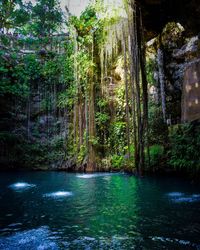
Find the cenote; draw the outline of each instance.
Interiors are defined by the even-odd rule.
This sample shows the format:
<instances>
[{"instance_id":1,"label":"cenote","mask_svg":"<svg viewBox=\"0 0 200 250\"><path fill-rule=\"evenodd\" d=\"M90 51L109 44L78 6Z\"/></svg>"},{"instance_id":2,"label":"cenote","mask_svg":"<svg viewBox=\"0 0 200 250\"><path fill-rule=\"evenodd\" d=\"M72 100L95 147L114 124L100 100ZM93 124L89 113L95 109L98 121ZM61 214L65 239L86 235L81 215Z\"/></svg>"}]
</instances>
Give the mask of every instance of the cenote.
<instances>
[{"instance_id":1,"label":"cenote","mask_svg":"<svg viewBox=\"0 0 200 250\"><path fill-rule=\"evenodd\" d=\"M200 249L200 242L199 238L200 232L200 189L184 181L173 178L159 178L151 177L139 178L125 174L100 173L96 174L74 174L63 172L19 172L15 173L1 173L0 182L0 249L4 250L49 249L55 250L62 249L182 249Z\"/></svg>"},{"instance_id":2,"label":"cenote","mask_svg":"<svg viewBox=\"0 0 200 250\"><path fill-rule=\"evenodd\" d=\"M190 0L0 0L0 250L125 250L200 249L200 74L200 1Z\"/></svg>"}]
</instances>

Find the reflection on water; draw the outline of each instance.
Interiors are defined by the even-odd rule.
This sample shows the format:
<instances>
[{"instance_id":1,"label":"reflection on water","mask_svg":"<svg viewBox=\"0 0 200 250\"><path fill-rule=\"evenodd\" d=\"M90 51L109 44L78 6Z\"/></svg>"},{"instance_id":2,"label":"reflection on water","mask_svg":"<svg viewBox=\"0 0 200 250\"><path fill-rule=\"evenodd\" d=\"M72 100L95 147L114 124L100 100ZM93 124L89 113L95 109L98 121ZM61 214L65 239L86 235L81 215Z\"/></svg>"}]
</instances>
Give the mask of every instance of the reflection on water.
<instances>
[{"instance_id":1,"label":"reflection on water","mask_svg":"<svg viewBox=\"0 0 200 250\"><path fill-rule=\"evenodd\" d=\"M36 229L28 230L24 232L14 234L13 236L0 238L0 249L5 250L27 250L25 249L34 250L34 249L41 250L58 250L59 248L56 242L53 241L53 239L49 239L50 232L48 228L49 227L42 227L38 229Z\"/></svg>"},{"instance_id":2,"label":"reflection on water","mask_svg":"<svg viewBox=\"0 0 200 250\"><path fill-rule=\"evenodd\" d=\"M31 184L24 182L19 182L9 185L9 188L13 189L15 191L22 191L32 188L36 186L35 184Z\"/></svg>"},{"instance_id":3,"label":"reflection on water","mask_svg":"<svg viewBox=\"0 0 200 250\"><path fill-rule=\"evenodd\" d=\"M7 237L0 237L0 249L5 250L48 250L71 249L114 249L118 250L137 249L159 249L160 244L167 244L168 247L174 247L173 249L198 249L199 245L190 242L185 240L167 238L154 236L155 237L148 237L145 239L141 237L137 237L123 236L116 235L109 237L101 237L97 238L84 236L73 240L71 240L68 238L63 239L60 237L55 235L46 225L42 227L37 229L28 230L23 232L17 233L11 236ZM143 244L149 248L140 248ZM173 248L166 248L171 249Z\"/></svg>"},{"instance_id":4,"label":"reflection on water","mask_svg":"<svg viewBox=\"0 0 200 250\"><path fill-rule=\"evenodd\" d=\"M74 195L71 193L73 192L59 191L57 192L55 192L44 194L43 197L58 198L66 197Z\"/></svg>"},{"instance_id":5,"label":"reflection on water","mask_svg":"<svg viewBox=\"0 0 200 250\"><path fill-rule=\"evenodd\" d=\"M0 250L53 249L64 249L117 249L121 250L136 249L198 249L199 245L200 225L200 188L176 179L167 179L145 178L141 179L123 174L70 174L62 172L37 172L32 173L5 173L0 175ZM20 182L23 178L24 182Z\"/></svg>"},{"instance_id":6,"label":"reflection on water","mask_svg":"<svg viewBox=\"0 0 200 250\"><path fill-rule=\"evenodd\" d=\"M169 193L168 196L172 197L172 201L177 203L181 203L184 202L182 203L193 202L200 202L200 194L192 194L190 195L178 192L171 192L173 193Z\"/></svg>"},{"instance_id":7,"label":"reflection on water","mask_svg":"<svg viewBox=\"0 0 200 250\"><path fill-rule=\"evenodd\" d=\"M172 192L168 194L168 196L173 197L179 197L185 195L183 193L179 192Z\"/></svg>"},{"instance_id":8,"label":"reflection on water","mask_svg":"<svg viewBox=\"0 0 200 250\"><path fill-rule=\"evenodd\" d=\"M99 177L105 177L103 178L108 177L114 174L104 173L97 173L95 174L82 174L76 175L76 177L86 179L94 178Z\"/></svg>"},{"instance_id":9,"label":"reflection on water","mask_svg":"<svg viewBox=\"0 0 200 250\"><path fill-rule=\"evenodd\" d=\"M162 237L153 236L155 237L152 237L153 242L154 241L158 241L172 243L179 245L187 246L191 247L198 248L200 245L191 243L190 241L182 240L174 238L176 239L174 239Z\"/></svg>"}]
</instances>

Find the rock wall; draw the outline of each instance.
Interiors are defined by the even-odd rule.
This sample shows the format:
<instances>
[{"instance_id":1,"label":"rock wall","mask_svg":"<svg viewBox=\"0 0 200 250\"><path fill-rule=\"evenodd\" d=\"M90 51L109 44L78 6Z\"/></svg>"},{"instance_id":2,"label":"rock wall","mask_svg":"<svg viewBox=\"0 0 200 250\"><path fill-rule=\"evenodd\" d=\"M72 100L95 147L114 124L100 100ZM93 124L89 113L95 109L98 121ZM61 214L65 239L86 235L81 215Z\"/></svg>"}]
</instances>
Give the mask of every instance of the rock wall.
<instances>
[{"instance_id":1,"label":"rock wall","mask_svg":"<svg viewBox=\"0 0 200 250\"><path fill-rule=\"evenodd\" d=\"M200 40L198 35L191 38L185 37L185 28L178 23L173 22L166 25L160 35L148 43L148 56L153 58L155 66L153 69L154 71L154 79L156 83L154 87L159 97L158 101L163 107L163 102L166 107L166 119L169 124L175 124L183 122L192 121L200 118L199 113L200 108L199 103L200 95L199 88L200 74L199 76L200 64ZM160 80L159 68L160 63L159 60L159 52L162 51L163 57L162 79ZM161 96L161 80L164 82L164 92ZM165 104L160 98L164 96Z\"/></svg>"},{"instance_id":2,"label":"rock wall","mask_svg":"<svg viewBox=\"0 0 200 250\"><path fill-rule=\"evenodd\" d=\"M171 81L173 88L179 90L180 95L179 96L179 101L181 109L181 121L183 122L192 121L200 118L199 113L199 101L200 95L199 86L200 76L199 72L200 68L200 39L196 36L186 40L185 44L181 48L177 48L173 50L171 57L172 62L168 65L167 64L168 75Z\"/></svg>"},{"instance_id":3,"label":"rock wall","mask_svg":"<svg viewBox=\"0 0 200 250\"><path fill-rule=\"evenodd\" d=\"M199 119L200 119L200 60L197 60L189 65L185 70L184 77L183 85L182 104L182 120L183 122L192 121Z\"/></svg>"}]
</instances>

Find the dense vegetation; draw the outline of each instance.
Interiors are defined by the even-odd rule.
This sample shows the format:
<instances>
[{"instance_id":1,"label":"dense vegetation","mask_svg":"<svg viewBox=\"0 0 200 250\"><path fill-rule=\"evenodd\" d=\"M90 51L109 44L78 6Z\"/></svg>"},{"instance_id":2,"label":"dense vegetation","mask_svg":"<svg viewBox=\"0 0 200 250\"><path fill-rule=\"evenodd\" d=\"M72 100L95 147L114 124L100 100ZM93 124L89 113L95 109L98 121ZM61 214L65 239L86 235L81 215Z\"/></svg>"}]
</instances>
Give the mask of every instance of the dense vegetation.
<instances>
[{"instance_id":1,"label":"dense vegetation","mask_svg":"<svg viewBox=\"0 0 200 250\"><path fill-rule=\"evenodd\" d=\"M82 13L80 17L72 16L69 12L64 16L57 0L37 0L36 5L26 4L19 0L3 0L0 4L0 24L1 31L0 71L1 123L0 142L2 150L1 155L1 161L5 166L18 167L44 168L93 171L98 170L119 170L124 169L131 172L136 171L141 174L145 171L152 171L169 169L195 173L200 170L200 157L198 151L200 143L199 126L197 122L190 124L181 124L177 121L170 123L167 115L170 109L174 119L180 116L180 101L181 92L172 93L176 100L168 98L169 93L164 93L165 87L164 78L162 74L162 52L167 56L171 53L170 46L166 42L167 27L163 32L162 39L156 38L158 48L148 51L141 21L140 10L134 4L130 6L126 0L122 8L109 8L100 1L89 5ZM174 30L175 44L181 44L180 31L175 25L170 28ZM156 96L151 94L151 89L157 89ZM155 72L159 72L159 78L155 78ZM179 98L179 104L176 105L177 98Z\"/></svg>"}]
</instances>

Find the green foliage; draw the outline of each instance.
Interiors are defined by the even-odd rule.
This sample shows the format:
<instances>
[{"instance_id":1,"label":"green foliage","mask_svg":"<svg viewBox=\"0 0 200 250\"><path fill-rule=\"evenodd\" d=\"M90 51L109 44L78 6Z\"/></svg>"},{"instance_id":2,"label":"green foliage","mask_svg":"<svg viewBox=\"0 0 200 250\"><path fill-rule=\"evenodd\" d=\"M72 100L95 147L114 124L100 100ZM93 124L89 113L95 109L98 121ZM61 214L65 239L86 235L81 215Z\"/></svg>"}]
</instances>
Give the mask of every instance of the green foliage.
<instances>
[{"instance_id":1,"label":"green foliage","mask_svg":"<svg viewBox=\"0 0 200 250\"><path fill-rule=\"evenodd\" d=\"M58 0L37 0L35 5L32 9L32 15L31 17L33 21L30 26L30 29L34 35L43 36L48 36L57 30L62 23L62 13Z\"/></svg>"},{"instance_id":2,"label":"green foliage","mask_svg":"<svg viewBox=\"0 0 200 250\"><path fill-rule=\"evenodd\" d=\"M150 103L149 108L149 141L150 145L157 144L163 145L167 145L168 143L168 128L166 124L167 123L164 123L161 109L162 108L157 105Z\"/></svg>"},{"instance_id":3,"label":"green foliage","mask_svg":"<svg viewBox=\"0 0 200 250\"><path fill-rule=\"evenodd\" d=\"M76 88L75 84L74 83L75 79L74 78L74 45L72 41L71 40L69 44L68 42L65 46L66 54L63 59L62 57L58 64L56 64L58 69L60 69L61 72L59 74L59 70L57 71L59 75L63 75L63 79L60 77L60 81L63 80L64 84L65 84L65 89L58 94L58 103L57 101L58 107L65 108L63 107L67 107L71 111L75 100Z\"/></svg>"},{"instance_id":4,"label":"green foliage","mask_svg":"<svg viewBox=\"0 0 200 250\"><path fill-rule=\"evenodd\" d=\"M152 145L149 150L150 156L150 165L153 166L157 166L157 167L159 166L164 155L164 147L162 145L154 144L156 145Z\"/></svg>"},{"instance_id":5,"label":"green foliage","mask_svg":"<svg viewBox=\"0 0 200 250\"><path fill-rule=\"evenodd\" d=\"M79 71L79 75L81 82L81 84L87 88L87 85L89 77L92 73L93 72L94 64L91 57L90 53L83 48L81 51L80 49L76 55L76 59L78 63L79 64L77 64L80 70Z\"/></svg>"},{"instance_id":6,"label":"green foliage","mask_svg":"<svg viewBox=\"0 0 200 250\"><path fill-rule=\"evenodd\" d=\"M24 8L16 9L13 15L13 27L17 27L16 26L19 28L16 28L16 32L17 31L30 20L30 15L27 8L26 7L22 7Z\"/></svg>"},{"instance_id":7,"label":"green foliage","mask_svg":"<svg viewBox=\"0 0 200 250\"><path fill-rule=\"evenodd\" d=\"M28 10L28 5L24 4L22 0L1 0L0 5L0 29L4 30L4 29L8 30L12 28L12 29L16 29L20 27L29 21L30 16Z\"/></svg>"},{"instance_id":8,"label":"green foliage","mask_svg":"<svg viewBox=\"0 0 200 250\"><path fill-rule=\"evenodd\" d=\"M62 62L64 66L64 70L63 72L64 76L64 80L67 84L71 84L74 83L74 52L74 43L75 42L71 41L65 45L65 48L66 54L64 62Z\"/></svg>"},{"instance_id":9,"label":"green foliage","mask_svg":"<svg viewBox=\"0 0 200 250\"><path fill-rule=\"evenodd\" d=\"M29 55L22 57L17 56L17 54L13 53L6 57L6 55L5 51L1 51L0 56L1 59L0 64L0 76L1 80L0 85L0 95L3 95L8 94L17 96L21 97L25 97L28 95L29 91L29 86L31 78L35 80L38 76L39 68L38 69L38 64L33 56L29 56Z\"/></svg>"},{"instance_id":10,"label":"green foliage","mask_svg":"<svg viewBox=\"0 0 200 250\"><path fill-rule=\"evenodd\" d=\"M88 6L85 11L81 14L80 18L73 16L71 17L69 22L74 26L78 34L78 37L79 41L84 41L83 38L87 41L88 37L87 37L90 33L98 28L98 23L95 10L92 6Z\"/></svg>"},{"instance_id":11,"label":"green foliage","mask_svg":"<svg viewBox=\"0 0 200 250\"><path fill-rule=\"evenodd\" d=\"M200 156L199 152L200 144L200 125L198 124L182 124L184 125L179 125L173 126L170 130L170 135L169 133L170 141L171 146L170 144L169 158L170 156L169 164L174 168L177 170L182 170L189 171L195 173L195 172L200 170Z\"/></svg>"},{"instance_id":12,"label":"green foliage","mask_svg":"<svg viewBox=\"0 0 200 250\"><path fill-rule=\"evenodd\" d=\"M62 26L63 18L61 9L59 5L59 0L37 0L34 6L30 3L25 3L21 0L2 0L0 3L0 28L8 30L13 28L17 32L26 35L30 34L36 36L42 37L51 35L52 33L56 31ZM49 42L48 38L45 42ZM43 43L44 45L44 40Z\"/></svg>"},{"instance_id":13,"label":"green foliage","mask_svg":"<svg viewBox=\"0 0 200 250\"><path fill-rule=\"evenodd\" d=\"M111 159L111 166L114 168L119 169L123 167L124 165L125 160L124 162L124 156L118 155L117 156L116 154L112 156Z\"/></svg>"},{"instance_id":14,"label":"green foliage","mask_svg":"<svg viewBox=\"0 0 200 250\"><path fill-rule=\"evenodd\" d=\"M66 107L70 109L71 110L73 106L74 102L75 94L75 90L74 86L69 86L69 88L68 88L64 91L63 91L58 94L58 98L57 103L58 107L64 108Z\"/></svg>"},{"instance_id":15,"label":"green foliage","mask_svg":"<svg viewBox=\"0 0 200 250\"><path fill-rule=\"evenodd\" d=\"M74 61L73 54L74 44L70 42L66 43L65 36L54 36L62 25L62 13L57 0L37 0L33 7L31 3L27 4L20 0L2 0L0 3L0 27L1 31L0 40L1 47L0 56L0 88L2 123L2 128L7 131L0 131L1 146L7 152L9 148L9 154L6 156L8 161L20 166L33 167L50 166L54 161L60 163L64 158L66 153L64 146L66 138L63 134L64 129L61 120L66 118L66 107L72 107L72 101L74 89L73 85L74 81L73 63ZM59 52L63 51L62 55L56 51L59 44ZM59 137L62 132L63 138Z\"/></svg>"},{"instance_id":16,"label":"green foliage","mask_svg":"<svg viewBox=\"0 0 200 250\"><path fill-rule=\"evenodd\" d=\"M96 125L99 126L100 129L105 129L106 125L108 122L110 118L108 114L99 112L96 112L96 119L95 119L96 121Z\"/></svg>"},{"instance_id":17,"label":"green foliage","mask_svg":"<svg viewBox=\"0 0 200 250\"><path fill-rule=\"evenodd\" d=\"M113 152L119 154L117 153L123 154L125 153L126 139L126 123L121 121L117 121L112 124L111 123L110 132L110 147L112 151Z\"/></svg>"},{"instance_id":18,"label":"green foliage","mask_svg":"<svg viewBox=\"0 0 200 250\"><path fill-rule=\"evenodd\" d=\"M115 100L117 105L116 106L116 115L118 120L120 121L124 121L126 114L125 109L126 111L126 107L125 92L125 84L122 84L116 89L115 94L116 95Z\"/></svg>"},{"instance_id":19,"label":"green foliage","mask_svg":"<svg viewBox=\"0 0 200 250\"><path fill-rule=\"evenodd\" d=\"M81 145L80 149L77 156L77 162L78 164L82 164L85 159L85 158L87 154L87 147L86 149L85 145Z\"/></svg>"},{"instance_id":20,"label":"green foliage","mask_svg":"<svg viewBox=\"0 0 200 250\"><path fill-rule=\"evenodd\" d=\"M32 123L38 122L35 127L30 129L33 142L26 139L27 113L23 121L19 121L25 131L20 142L14 135L7 132L0 134L0 138L4 143L13 144L13 159L21 163L37 166L54 161L69 157L76 158L78 164L83 164L88 155L88 145L98 152L98 156L104 158L108 165L118 169L126 167L132 168L133 157L134 153L132 129L133 125L132 116L130 108L130 129L131 157L128 161L127 153L128 149L127 142L127 135L125 91L125 85L116 83L111 96L108 84L104 86L106 90L101 92L100 79L99 58L101 46L108 39L109 27L117 23L119 16L116 10L111 13L97 1L96 5L89 5L80 17L70 16L68 23L69 37L64 41L65 45L60 44L64 50L62 56L52 49L60 41L54 40L54 35L62 25L63 17L58 0L37 0L35 5L26 5L20 0L7 0L0 3L0 9L3 14L0 18L0 29L12 29L20 35L14 45L15 50L8 51L6 48L0 52L0 95L5 101L8 96L12 103L21 101L21 106L17 106L17 111L22 107L24 113L27 112L27 103L34 98L38 101L40 105L32 108L38 110L30 118ZM188 168L187 166L199 167L198 153L194 150L200 146L198 142L193 139L189 128L186 132L177 131L170 134L171 149L169 153L170 157L170 164L175 168ZM168 127L163 121L161 108L154 104L150 103L149 108L149 134L151 166L157 166L163 158L164 150L168 145ZM60 116L65 116L69 133L67 142L63 139L55 137L55 132L49 123L57 123L56 128L60 126ZM107 76L115 78L114 67L119 66L123 71L123 57L118 55L107 60ZM153 74L155 66L155 60L149 59L146 66L148 83L151 85L155 84ZM1 43L8 48L12 43L5 34L1 36ZM20 54L18 50L27 46L30 50L34 49L36 53L28 54ZM16 119L17 112L10 109L9 114L12 119ZM48 129L45 124L48 115L53 117L56 121L48 121ZM40 125L43 126L44 140L39 129ZM200 140L198 135L196 131L196 140ZM39 125L41 116L44 121ZM90 120L95 113L95 120ZM110 55L104 55L104 59ZM11 129L17 129L19 125ZM129 88L129 95L132 90ZM131 99L128 104L131 106ZM93 108L93 98L95 102Z\"/></svg>"},{"instance_id":21,"label":"green foliage","mask_svg":"<svg viewBox=\"0 0 200 250\"><path fill-rule=\"evenodd\" d=\"M51 85L53 85L62 83L66 82L65 77L65 66L68 66L66 65L65 64L65 56L57 55L58 56L54 56L54 58L50 59L47 60L44 65L40 65L42 66L42 77ZM66 68L67 70L67 67Z\"/></svg>"},{"instance_id":22,"label":"green foliage","mask_svg":"<svg viewBox=\"0 0 200 250\"><path fill-rule=\"evenodd\" d=\"M154 60L150 58L149 59L148 61L147 59L146 68L146 72L147 80L150 85L155 85L154 73L155 71L156 64L155 60Z\"/></svg>"},{"instance_id":23,"label":"green foliage","mask_svg":"<svg viewBox=\"0 0 200 250\"><path fill-rule=\"evenodd\" d=\"M50 164L54 162L62 160L64 156L63 139L59 138L55 138L51 143L48 142L44 144L37 143L31 144L30 143L20 144L16 145L14 152L16 152L16 157L15 155L16 160L20 162L24 165L28 167L39 167L43 166L50 167Z\"/></svg>"},{"instance_id":24,"label":"green foliage","mask_svg":"<svg viewBox=\"0 0 200 250\"><path fill-rule=\"evenodd\" d=\"M89 140L89 142L91 142L93 146L97 146L99 142L99 138L97 137L90 137Z\"/></svg>"},{"instance_id":25,"label":"green foliage","mask_svg":"<svg viewBox=\"0 0 200 250\"><path fill-rule=\"evenodd\" d=\"M103 109L104 107L104 109L108 107L108 100L106 99L99 99L97 103L97 106L101 109Z\"/></svg>"}]
</instances>

